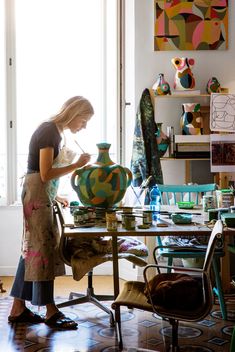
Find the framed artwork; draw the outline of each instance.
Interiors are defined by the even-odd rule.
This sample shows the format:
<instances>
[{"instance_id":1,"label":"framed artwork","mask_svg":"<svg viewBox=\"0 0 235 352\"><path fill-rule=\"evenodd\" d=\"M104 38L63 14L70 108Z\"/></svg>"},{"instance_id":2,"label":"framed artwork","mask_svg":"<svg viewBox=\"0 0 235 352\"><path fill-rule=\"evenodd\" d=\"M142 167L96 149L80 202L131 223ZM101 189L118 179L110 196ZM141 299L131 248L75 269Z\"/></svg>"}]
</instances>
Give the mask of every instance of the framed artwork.
<instances>
[{"instance_id":1,"label":"framed artwork","mask_svg":"<svg viewBox=\"0 0 235 352\"><path fill-rule=\"evenodd\" d=\"M235 132L235 94L227 94L213 93L211 94L210 103L210 127L211 131L226 132Z\"/></svg>"},{"instance_id":2,"label":"framed artwork","mask_svg":"<svg viewBox=\"0 0 235 352\"><path fill-rule=\"evenodd\" d=\"M154 0L155 9L154 10L154 51L187 50L223 50L228 48L228 0L192 0L188 1L178 0Z\"/></svg>"},{"instance_id":3,"label":"framed artwork","mask_svg":"<svg viewBox=\"0 0 235 352\"><path fill-rule=\"evenodd\" d=\"M210 137L211 159L211 172L235 172L235 134L211 134Z\"/></svg>"}]
</instances>

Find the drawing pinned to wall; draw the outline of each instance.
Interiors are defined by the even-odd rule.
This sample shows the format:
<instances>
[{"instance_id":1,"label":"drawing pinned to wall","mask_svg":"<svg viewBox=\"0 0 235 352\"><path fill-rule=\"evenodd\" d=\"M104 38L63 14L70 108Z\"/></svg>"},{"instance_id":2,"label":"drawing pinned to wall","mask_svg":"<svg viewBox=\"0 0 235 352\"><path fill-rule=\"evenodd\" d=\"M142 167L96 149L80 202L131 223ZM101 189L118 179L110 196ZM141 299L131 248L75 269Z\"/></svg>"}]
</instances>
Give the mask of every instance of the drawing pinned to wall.
<instances>
[{"instance_id":1,"label":"drawing pinned to wall","mask_svg":"<svg viewBox=\"0 0 235 352\"><path fill-rule=\"evenodd\" d=\"M154 49L156 51L179 50L223 50L228 48L228 0L192 0L188 1L178 0L155 0L154 3L155 8Z\"/></svg>"},{"instance_id":2,"label":"drawing pinned to wall","mask_svg":"<svg viewBox=\"0 0 235 352\"><path fill-rule=\"evenodd\" d=\"M225 94L213 93L211 94L210 105L210 127L211 131L228 132L235 132L235 94Z\"/></svg>"},{"instance_id":3,"label":"drawing pinned to wall","mask_svg":"<svg viewBox=\"0 0 235 352\"><path fill-rule=\"evenodd\" d=\"M210 138L211 154L211 172L235 172L235 135L233 134L211 134Z\"/></svg>"}]
</instances>

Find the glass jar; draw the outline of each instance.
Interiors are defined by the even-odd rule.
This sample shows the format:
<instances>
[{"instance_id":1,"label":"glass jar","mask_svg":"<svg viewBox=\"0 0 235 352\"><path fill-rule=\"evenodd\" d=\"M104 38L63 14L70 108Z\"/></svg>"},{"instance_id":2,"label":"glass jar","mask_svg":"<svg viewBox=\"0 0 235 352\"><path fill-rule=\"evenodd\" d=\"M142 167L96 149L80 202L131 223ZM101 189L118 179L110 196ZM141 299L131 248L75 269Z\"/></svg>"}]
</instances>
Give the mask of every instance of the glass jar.
<instances>
[{"instance_id":1,"label":"glass jar","mask_svg":"<svg viewBox=\"0 0 235 352\"><path fill-rule=\"evenodd\" d=\"M136 224L135 217L134 215L125 215L123 216L123 220L124 228L127 230L135 230L135 229Z\"/></svg>"},{"instance_id":2,"label":"glass jar","mask_svg":"<svg viewBox=\"0 0 235 352\"><path fill-rule=\"evenodd\" d=\"M78 225L84 222L84 214L82 210L74 210L73 214L74 222L75 225Z\"/></svg>"},{"instance_id":3,"label":"glass jar","mask_svg":"<svg viewBox=\"0 0 235 352\"><path fill-rule=\"evenodd\" d=\"M116 212L111 210L106 212L106 227L108 231L117 231L118 224L116 214Z\"/></svg>"},{"instance_id":4,"label":"glass jar","mask_svg":"<svg viewBox=\"0 0 235 352\"><path fill-rule=\"evenodd\" d=\"M212 195L204 195L203 198L203 211L207 212L209 209L213 209L217 207L216 206L215 197Z\"/></svg>"}]
</instances>

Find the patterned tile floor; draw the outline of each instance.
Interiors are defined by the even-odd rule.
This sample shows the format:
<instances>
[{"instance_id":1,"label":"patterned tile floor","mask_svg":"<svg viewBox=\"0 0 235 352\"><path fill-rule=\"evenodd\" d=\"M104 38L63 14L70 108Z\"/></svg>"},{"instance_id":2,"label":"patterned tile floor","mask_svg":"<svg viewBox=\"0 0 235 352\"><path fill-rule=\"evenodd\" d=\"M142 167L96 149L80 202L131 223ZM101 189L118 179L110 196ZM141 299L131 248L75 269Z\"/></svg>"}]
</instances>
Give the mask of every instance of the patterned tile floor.
<instances>
[{"instance_id":1,"label":"patterned tile floor","mask_svg":"<svg viewBox=\"0 0 235 352\"><path fill-rule=\"evenodd\" d=\"M11 298L3 296L0 300L0 352L14 352L18 351L35 352L43 351L58 352L111 352L118 351L116 344L115 333L114 328L110 328L108 315L93 305L89 303L62 309L68 316L77 321L79 325L79 329L74 331L60 331L52 329L43 324L32 325L20 324L12 326L6 322L8 317L11 304ZM224 352L229 351L232 327L235 325L235 296L227 300L228 312L228 321L222 321L218 305L216 304L211 314L204 320L195 324L180 323L179 330L179 343L183 352L190 351L205 352L222 351ZM169 346L170 330L169 323L156 316L139 310L129 311L124 307L122 310L122 327L124 346L124 351L132 352L149 350L154 351L166 351ZM64 301L58 297L57 302ZM106 302L107 306L110 306L111 302ZM42 309L40 313L45 313Z\"/></svg>"}]
</instances>

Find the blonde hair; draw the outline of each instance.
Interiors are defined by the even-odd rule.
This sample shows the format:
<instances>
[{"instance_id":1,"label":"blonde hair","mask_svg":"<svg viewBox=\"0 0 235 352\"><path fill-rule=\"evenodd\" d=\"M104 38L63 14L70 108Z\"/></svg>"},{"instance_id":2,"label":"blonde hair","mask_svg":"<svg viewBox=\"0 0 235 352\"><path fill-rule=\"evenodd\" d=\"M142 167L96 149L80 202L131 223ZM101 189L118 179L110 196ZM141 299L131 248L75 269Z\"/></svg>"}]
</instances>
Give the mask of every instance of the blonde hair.
<instances>
[{"instance_id":1,"label":"blonde hair","mask_svg":"<svg viewBox=\"0 0 235 352\"><path fill-rule=\"evenodd\" d=\"M66 101L63 105L59 113L51 117L50 120L61 126L63 128L69 124L75 117L79 116L84 118L92 116L94 114L94 110L91 104L87 99L82 96L74 96Z\"/></svg>"}]
</instances>

